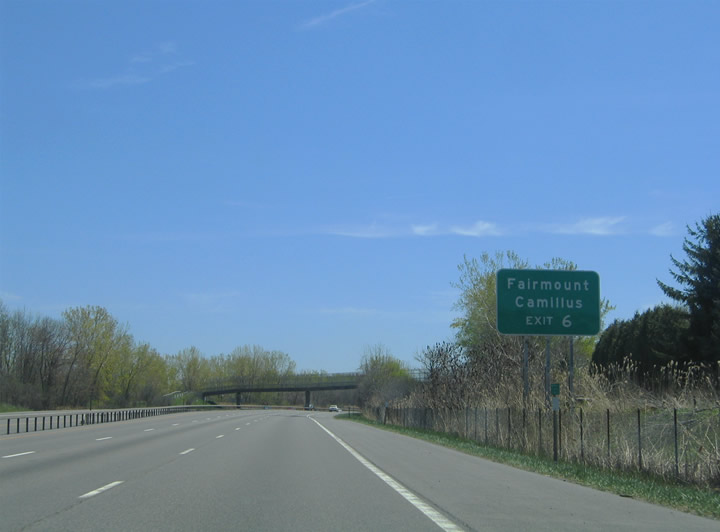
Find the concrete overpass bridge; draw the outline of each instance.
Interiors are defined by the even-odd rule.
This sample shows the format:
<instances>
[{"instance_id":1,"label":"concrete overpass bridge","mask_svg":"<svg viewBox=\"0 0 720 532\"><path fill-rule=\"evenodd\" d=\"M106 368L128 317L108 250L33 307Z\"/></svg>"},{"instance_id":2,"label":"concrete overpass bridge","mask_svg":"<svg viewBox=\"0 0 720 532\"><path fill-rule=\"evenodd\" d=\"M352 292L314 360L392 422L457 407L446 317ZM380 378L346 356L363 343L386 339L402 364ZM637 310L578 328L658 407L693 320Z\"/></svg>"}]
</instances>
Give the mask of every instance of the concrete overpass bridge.
<instances>
[{"instance_id":1,"label":"concrete overpass bridge","mask_svg":"<svg viewBox=\"0 0 720 532\"><path fill-rule=\"evenodd\" d=\"M313 375L297 375L285 376L272 379L247 378L247 377L223 380L209 387L199 391L203 400L211 396L236 394L236 404L240 405L240 397L242 393L276 392L305 392L305 406L308 407L311 403L311 395L313 391L339 390L356 389L364 375L360 373L339 373L335 374Z\"/></svg>"}]
</instances>

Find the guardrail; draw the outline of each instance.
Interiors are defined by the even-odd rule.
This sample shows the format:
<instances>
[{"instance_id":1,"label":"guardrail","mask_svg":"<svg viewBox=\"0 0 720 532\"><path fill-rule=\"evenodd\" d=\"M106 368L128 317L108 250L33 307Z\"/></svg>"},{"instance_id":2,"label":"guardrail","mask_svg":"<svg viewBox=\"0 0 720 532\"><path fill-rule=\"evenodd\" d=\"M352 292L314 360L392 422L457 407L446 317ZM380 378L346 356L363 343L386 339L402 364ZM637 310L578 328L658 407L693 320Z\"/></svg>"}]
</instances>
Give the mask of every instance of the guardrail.
<instances>
[{"instance_id":1,"label":"guardrail","mask_svg":"<svg viewBox=\"0 0 720 532\"><path fill-rule=\"evenodd\" d=\"M76 412L52 414L10 416L5 419L0 420L0 430L5 429L0 435L23 433L106 423L184 412L197 409L197 407L178 406L174 407L143 408Z\"/></svg>"}]
</instances>

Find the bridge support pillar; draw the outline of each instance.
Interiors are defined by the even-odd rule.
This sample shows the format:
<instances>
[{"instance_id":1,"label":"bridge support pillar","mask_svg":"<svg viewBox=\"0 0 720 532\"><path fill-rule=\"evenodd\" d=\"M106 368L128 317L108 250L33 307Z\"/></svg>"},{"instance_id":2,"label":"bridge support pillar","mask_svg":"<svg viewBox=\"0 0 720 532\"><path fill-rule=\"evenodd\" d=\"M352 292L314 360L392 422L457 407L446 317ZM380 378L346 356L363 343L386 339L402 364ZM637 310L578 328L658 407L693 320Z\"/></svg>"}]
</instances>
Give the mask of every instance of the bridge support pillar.
<instances>
[{"instance_id":1,"label":"bridge support pillar","mask_svg":"<svg viewBox=\"0 0 720 532\"><path fill-rule=\"evenodd\" d=\"M305 390L305 408L307 408L310 406L311 402L311 391L309 390Z\"/></svg>"}]
</instances>

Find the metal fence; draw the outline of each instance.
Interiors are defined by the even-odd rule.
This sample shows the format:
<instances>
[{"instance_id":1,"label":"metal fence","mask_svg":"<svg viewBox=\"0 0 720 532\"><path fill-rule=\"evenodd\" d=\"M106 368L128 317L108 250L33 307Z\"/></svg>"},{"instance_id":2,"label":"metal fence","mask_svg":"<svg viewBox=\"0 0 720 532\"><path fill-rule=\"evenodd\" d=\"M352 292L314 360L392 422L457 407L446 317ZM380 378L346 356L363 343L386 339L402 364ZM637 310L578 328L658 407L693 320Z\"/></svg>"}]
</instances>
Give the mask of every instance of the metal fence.
<instances>
[{"instance_id":1,"label":"metal fence","mask_svg":"<svg viewBox=\"0 0 720 532\"><path fill-rule=\"evenodd\" d=\"M452 410L409 407L378 409L374 412L378 420L385 423L452 434L487 445L520 451L538 456L554 457L559 460L594 465L610 469L642 471L699 485L720 485L720 408L698 409L638 409L630 412L588 411L579 408L554 412L548 409L485 408L481 407Z\"/></svg>"}]
</instances>

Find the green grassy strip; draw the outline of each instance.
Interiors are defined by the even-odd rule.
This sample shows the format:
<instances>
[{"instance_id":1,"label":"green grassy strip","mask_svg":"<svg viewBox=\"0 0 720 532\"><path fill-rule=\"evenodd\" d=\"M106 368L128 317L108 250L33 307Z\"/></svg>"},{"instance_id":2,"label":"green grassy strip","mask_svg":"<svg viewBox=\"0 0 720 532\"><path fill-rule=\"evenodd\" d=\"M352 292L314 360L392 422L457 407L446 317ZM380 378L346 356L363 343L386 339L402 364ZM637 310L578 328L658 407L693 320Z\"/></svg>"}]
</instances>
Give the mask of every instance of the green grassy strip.
<instances>
[{"instance_id":1,"label":"green grassy strip","mask_svg":"<svg viewBox=\"0 0 720 532\"><path fill-rule=\"evenodd\" d=\"M0 413L6 413L19 412L26 411L29 409L22 407L16 406L5 403L0 403Z\"/></svg>"},{"instance_id":2,"label":"green grassy strip","mask_svg":"<svg viewBox=\"0 0 720 532\"><path fill-rule=\"evenodd\" d=\"M359 415L349 415L345 414L336 417L351 420L416 438L525 470L564 480L627 497L638 499L706 517L720 519L720 489L707 489L675 483L661 478L640 472L612 471L600 468L596 466L565 462L556 463L550 459L527 454L520 451L497 448L453 435L421 429L414 429L382 424Z\"/></svg>"}]
</instances>

